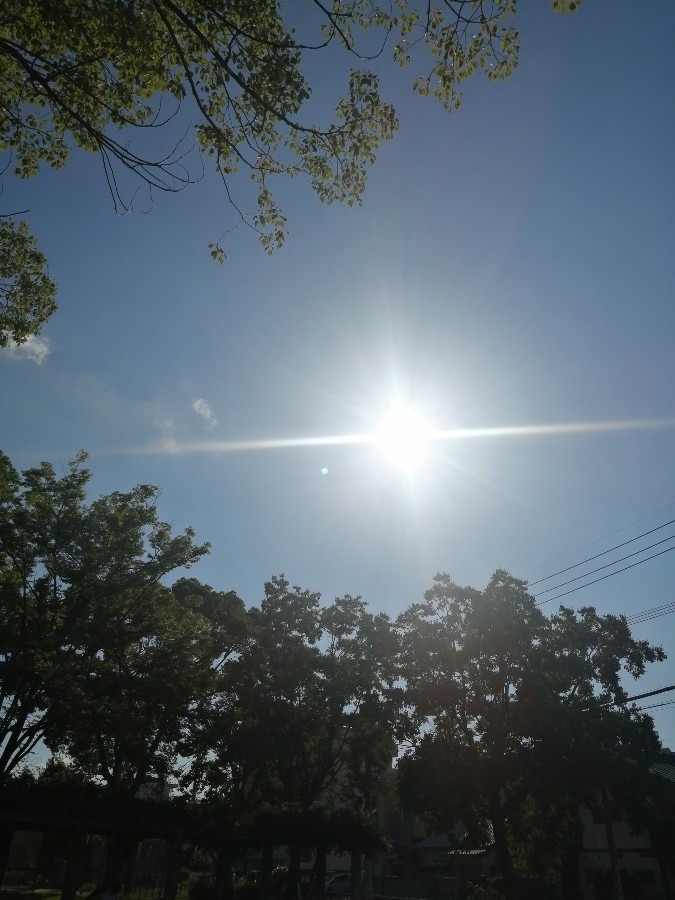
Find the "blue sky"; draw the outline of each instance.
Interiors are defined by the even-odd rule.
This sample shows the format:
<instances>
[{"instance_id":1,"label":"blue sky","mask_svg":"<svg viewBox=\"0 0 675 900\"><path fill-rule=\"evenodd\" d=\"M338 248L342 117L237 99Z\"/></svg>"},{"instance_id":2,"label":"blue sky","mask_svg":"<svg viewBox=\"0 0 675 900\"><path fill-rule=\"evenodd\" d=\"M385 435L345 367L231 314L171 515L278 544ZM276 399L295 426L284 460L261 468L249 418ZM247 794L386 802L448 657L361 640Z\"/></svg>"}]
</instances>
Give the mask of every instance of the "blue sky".
<instances>
[{"instance_id":1,"label":"blue sky","mask_svg":"<svg viewBox=\"0 0 675 900\"><path fill-rule=\"evenodd\" d=\"M193 574L220 589L236 589L249 604L259 602L264 581L275 573L328 596L362 593L373 609L396 613L419 598L439 569L459 582L482 586L497 566L534 580L675 518L675 432L674 175L675 5L655 0L635 15L633 4L586 4L572 17L557 17L543 4L523 4L521 65L506 84L468 83L462 109L450 116L408 90L414 72L385 72L384 89L400 111L400 133L380 151L362 208L323 207L300 180L279 184L278 195L290 222L286 248L267 259L250 233L240 229L228 237L229 260L221 267L210 261L207 247L233 223L218 182L210 176L180 195L138 201L134 215L115 216L98 159L75 153L67 168L21 184L5 177L3 209L26 208L59 284L60 310L44 330L40 365L25 353L0 353L2 447L20 469L46 458L59 465L83 448L90 452L94 494L148 482L161 486L160 513L179 530L189 524L214 548ZM223 451L222 442L359 434L375 429L393 397L400 397L443 430L551 424L660 421L661 426L437 440L426 464L413 472L399 472L371 444ZM675 553L667 554L565 598L568 603L633 614L674 600ZM672 659L652 669L640 686L648 689L675 682L675 618L667 616L637 627L636 634L662 643ZM663 740L675 748L675 705L653 711ZM338 71L319 70L318 103Z\"/></svg>"}]
</instances>

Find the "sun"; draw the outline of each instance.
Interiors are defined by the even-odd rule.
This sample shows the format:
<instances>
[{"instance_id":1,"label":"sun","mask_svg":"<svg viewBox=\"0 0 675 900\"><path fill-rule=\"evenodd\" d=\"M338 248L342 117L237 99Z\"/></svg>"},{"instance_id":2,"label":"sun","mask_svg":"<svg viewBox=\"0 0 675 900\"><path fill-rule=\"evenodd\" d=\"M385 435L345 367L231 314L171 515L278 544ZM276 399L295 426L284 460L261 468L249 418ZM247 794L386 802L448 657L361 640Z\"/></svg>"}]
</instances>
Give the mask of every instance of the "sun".
<instances>
[{"instance_id":1,"label":"sun","mask_svg":"<svg viewBox=\"0 0 675 900\"><path fill-rule=\"evenodd\" d=\"M405 406L396 406L390 410L383 420L375 435L375 441L382 449L393 464L399 468L410 469L420 465L426 459L434 433L432 429L421 414Z\"/></svg>"}]
</instances>

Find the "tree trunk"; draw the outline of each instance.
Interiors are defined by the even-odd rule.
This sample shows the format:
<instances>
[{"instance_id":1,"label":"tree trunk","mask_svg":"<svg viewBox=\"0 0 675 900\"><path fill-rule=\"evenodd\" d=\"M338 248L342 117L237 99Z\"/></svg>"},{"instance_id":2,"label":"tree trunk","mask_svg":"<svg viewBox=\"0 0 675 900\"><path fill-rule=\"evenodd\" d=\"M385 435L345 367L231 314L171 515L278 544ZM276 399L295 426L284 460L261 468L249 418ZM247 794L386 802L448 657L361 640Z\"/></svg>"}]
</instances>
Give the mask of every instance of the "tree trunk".
<instances>
[{"instance_id":1,"label":"tree trunk","mask_svg":"<svg viewBox=\"0 0 675 900\"><path fill-rule=\"evenodd\" d=\"M361 865L362 859L360 849L352 849L351 854L351 892L352 900L360 900L361 896Z\"/></svg>"},{"instance_id":2,"label":"tree trunk","mask_svg":"<svg viewBox=\"0 0 675 900\"><path fill-rule=\"evenodd\" d=\"M178 889L181 860L181 838L175 835L166 840L167 850L167 855L166 870L163 900L176 900Z\"/></svg>"},{"instance_id":3,"label":"tree trunk","mask_svg":"<svg viewBox=\"0 0 675 900\"><path fill-rule=\"evenodd\" d=\"M494 835L494 846L502 882L501 891L504 896L505 900L515 900L513 862L507 841L505 821L500 805L496 802L493 806L491 817Z\"/></svg>"},{"instance_id":4,"label":"tree trunk","mask_svg":"<svg viewBox=\"0 0 675 900\"><path fill-rule=\"evenodd\" d=\"M104 880L104 886L108 887L117 881L127 887L131 872L133 855L136 847L136 841L128 835L122 834L116 834L109 837L107 844L107 851Z\"/></svg>"},{"instance_id":5,"label":"tree trunk","mask_svg":"<svg viewBox=\"0 0 675 900\"><path fill-rule=\"evenodd\" d=\"M316 859L314 867L314 879L315 885L314 896L315 900L324 900L325 890L326 860L326 855L327 851L325 846L318 846L316 849Z\"/></svg>"},{"instance_id":6,"label":"tree trunk","mask_svg":"<svg viewBox=\"0 0 675 900\"><path fill-rule=\"evenodd\" d=\"M294 845L290 847L289 856L289 862L287 880L287 896L288 900L297 900L299 893L300 867L301 857L301 849L299 845Z\"/></svg>"},{"instance_id":7,"label":"tree trunk","mask_svg":"<svg viewBox=\"0 0 675 900\"><path fill-rule=\"evenodd\" d=\"M220 848L216 862L215 896L215 900L230 900L233 896L233 859L231 850L229 846Z\"/></svg>"},{"instance_id":8,"label":"tree trunk","mask_svg":"<svg viewBox=\"0 0 675 900\"><path fill-rule=\"evenodd\" d=\"M260 900L270 900L272 893L272 878L274 845L268 841L263 845L262 852L262 860L261 862L262 868L260 884Z\"/></svg>"},{"instance_id":9,"label":"tree trunk","mask_svg":"<svg viewBox=\"0 0 675 900\"><path fill-rule=\"evenodd\" d=\"M10 827L0 828L0 886L2 886L13 837L13 829Z\"/></svg>"},{"instance_id":10,"label":"tree trunk","mask_svg":"<svg viewBox=\"0 0 675 900\"><path fill-rule=\"evenodd\" d=\"M673 897L670 884L670 880L668 868L664 860L662 851L659 850L658 855L658 860L665 900L673 900Z\"/></svg>"},{"instance_id":11,"label":"tree trunk","mask_svg":"<svg viewBox=\"0 0 675 900\"><path fill-rule=\"evenodd\" d=\"M374 862L372 854L366 854L364 861L364 872L362 890L362 896L368 900L374 896Z\"/></svg>"},{"instance_id":12,"label":"tree trunk","mask_svg":"<svg viewBox=\"0 0 675 900\"><path fill-rule=\"evenodd\" d=\"M88 848L86 830L78 829L72 834L64 880L61 896L61 900L75 900L77 892L84 879Z\"/></svg>"},{"instance_id":13,"label":"tree trunk","mask_svg":"<svg viewBox=\"0 0 675 900\"><path fill-rule=\"evenodd\" d=\"M621 877L615 840L613 815L606 785L603 779L601 786L601 793L603 810L609 851L612 883L612 894L613 900L623 900L623 895Z\"/></svg>"},{"instance_id":14,"label":"tree trunk","mask_svg":"<svg viewBox=\"0 0 675 900\"><path fill-rule=\"evenodd\" d=\"M561 882L563 900L584 900L584 894L581 880L580 863L580 858L583 847L583 835L581 823L577 814L575 819L573 829L566 838L562 849Z\"/></svg>"}]
</instances>

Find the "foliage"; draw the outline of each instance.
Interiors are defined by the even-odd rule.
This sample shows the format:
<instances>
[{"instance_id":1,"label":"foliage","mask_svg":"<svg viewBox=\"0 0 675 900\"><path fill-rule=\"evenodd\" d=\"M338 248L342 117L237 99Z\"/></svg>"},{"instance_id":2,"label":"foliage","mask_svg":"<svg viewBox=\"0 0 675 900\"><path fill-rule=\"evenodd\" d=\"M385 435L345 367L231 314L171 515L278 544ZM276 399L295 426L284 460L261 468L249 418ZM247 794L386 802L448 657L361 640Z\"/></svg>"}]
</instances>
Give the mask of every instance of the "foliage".
<instances>
[{"instance_id":1,"label":"foliage","mask_svg":"<svg viewBox=\"0 0 675 900\"><path fill-rule=\"evenodd\" d=\"M448 110L460 105L459 85L480 67L492 78L506 77L517 61L518 41L513 24L515 5L511 0L423 8L404 0L389 4L353 0L323 4L311 0L299 15L297 28L283 18L294 18L272 0L251 5L233 0L216 5L202 0L142 0L130 5L104 0L84 7L78 0L43 3L8 0L0 26L0 67L7 102L0 115L0 149L13 149L15 174L25 178L36 174L42 162L58 168L67 161L72 145L101 153L115 199L124 206L112 174L118 162L158 189L176 190L190 180L181 148L154 156L137 155L115 132L120 129L160 129L176 112L164 112L162 102L188 103L197 118L196 142L227 184L239 169L250 173L258 185L260 210L254 221L267 248L282 241L284 221L267 190L270 175L305 173L323 201L359 201L365 184L365 171L381 141L390 138L397 125L394 110L380 99L377 76L370 70L351 68L346 93L337 103L334 122L319 126L300 113L312 90L302 70L308 56L336 44L355 65L381 56L387 44L397 65L407 66L413 55L425 51L430 57L429 71L414 82L420 94L433 93ZM371 54L359 44L377 48Z\"/></svg>"},{"instance_id":2,"label":"foliage","mask_svg":"<svg viewBox=\"0 0 675 900\"><path fill-rule=\"evenodd\" d=\"M320 798L329 805L339 802L352 802L355 794L373 794L373 785L364 785L364 777L375 781L378 773L389 764L392 754L389 728L382 742L382 722L378 730L378 715L383 714L383 693L389 677L391 643L389 622L386 616L371 616L363 600L347 595L320 609L318 595L289 588L285 579L273 579L266 587L266 595L259 611L251 610L259 632L267 670L267 690L274 703L270 725L277 737L274 782L268 786L281 804L304 810ZM359 752L367 743L371 760L369 773L362 768L366 756ZM292 628L304 629L305 641L301 643L293 633ZM294 623L288 623L289 611L294 609ZM316 645L319 639L327 643L323 650ZM286 629L287 640L279 639Z\"/></svg>"},{"instance_id":3,"label":"foliage","mask_svg":"<svg viewBox=\"0 0 675 900\"><path fill-rule=\"evenodd\" d=\"M124 638L142 640L144 621L159 610L151 601L161 593L160 580L175 568L193 565L208 549L208 545L195 545L192 529L173 537L170 526L159 519L156 506L157 489L143 484L126 493L115 492L87 503L85 493L90 473L83 467L87 455L80 453L60 478L48 462L19 474L5 455L0 453L0 719L0 782L21 763L49 729L54 734L82 703L82 687Z\"/></svg>"},{"instance_id":4,"label":"foliage","mask_svg":"<svg viewBox=\"0 0 675 900\"><path fill-rule=\"evenodd\" d=\"M150 777L156 778L159 791L175 772L177 745L188 722L191 706L209 686L214 653L207 621L195 605L179 602L169 589L157 585L146 592L124 628L117 631L98 654L79 667L71 692L69 707L62 715L53 715L46 732L46 741L51 748L65 750L78 770L91 778L102 778L111 788L135 794Z\"/></svg>"},{"instance_id":5,"label":"foliage","mask_svg":"<svg viewBox=\"0 0 675 900\"><path fill-rule=\"evenodd\" d=\"M202 174L190 151L196 146L202 160L215 168L238 219L253 228L268 253L284 242L287 221L273 194L274 177L304 175L322 202L360 203L379 145L393 136L398 126L395 109L381 97L377 69L389 53L395 67L415 66L414 91L423 96L432 95L449 111L460 107L462 83L480 69L492 80L508 77L518 62L519 38L515 26L515 0L482 0L421 4L408 0L377 2L370 0L308 0L298 9L270 0L249 3L238 0L135 0L134 4L107 0L5 0L0 18L0 75L4 101L0 111L0 150L10 153L14 174L24 179L36 175L41 165L62 168L74 147L99 153L116 209L131 210L135 191L122 176L124 172L154 190L177 192ZM316 54L343 66L344 87L330 121L315 121L310 102L315 80L307 74ZM41 296L40 317L13 325L19 335L32 332L53 310L53 284L50 298ZM252 182L257 212L249 214L235 197L234 186L248 181ZM579 4L573 0L553 0L554 8L570 12ZM222 262L226 252L220 242L211 245L211 255ZM20 279L21 257L10 257L14 278Z\"/></svg>"},{"instance_id":6,"label":"foliage","mask_svg":"<svg viewBox=\"0 0 675 900\"><path fill-rule=\"evenodd\" d=\"M548 880L554 880L561 870L563 862L562 856L566 839L578 822L578 812L572 803L552 808L552 803L546 810L538 806L533 797L529 796L525 800L517 818L510 823L509 843L513 856L515 871L520 874L541 877Z\"/></svg>"},{"instance_id":7,"label":"foliage","mask_svg":"<svg viewBox=\"0 0 675 900\"><path fill-rule=\"evenodd\" d=\"M255 883L244 879L235 884L234 897L238 900L258 900L260 893L259 886Z\"/></svg>"},{"instance_id":8,"label":"foliage","mask_svg":"<svg viewBox=\"0 0 675 900\"><path fill-rule=\"evenodd\" d=\"M218 883L229 881L234 833L248 832L260 846L289 845L288 894L297 894L301 849L316 847L376 851L381 845L376 824L374 797L393 756L389 710L384 699L393 659L391 627L386 616L371 616L360 598L345 596L322 608L318 594L293 586L282 576L267 581L261 605L247 610L246 627L236 653L217 670L212 688L196 706L192 729L181 751L190 760L182 785L200 798L210 819L208 847L217 859Z\"/></svg>"},{"instance_id":9,"label":"foliage","mask_svg":"<svg viewBox=\"0 0 675 900\"><path fill-rule=\"evenodd\" d=\"M605 779L617 801L628 813L637 778L644 776L659 744L650 718L624 705L627 696L619 681L621 669L638 678L648 662L664 659L663 650L632 638L625 617L599 616L591 607L575 611L563 608L551 618L545 617L526 590L526 584L499 569L484 591L459 587L444 575L438 576L423 603L411 607L397 620L403 648L402 669L417 731L399 767L403 803L427 815L438 829L448 830L454 821L463 820L470 838L480 839L485 820L491 824L506 897L513 895L513 865L507 834L532 799L543 810L555 809L556 804L588 802Z\"/></svg>"},{"instance_id":10,"label":"foliage","mask_svg":"<svg viewBox=\"0 0 675 900\"><path fill-rule=\"evenodd\" d=\"M343 597L322 610L318 594L291 587L282 576L268 581L260 607L248 610L246 631L242 631L236 652L219 668L212 691L203 697L195 716L195 727L182 752L192 758L186 781L194 792L226 804L234 818L253 813L262 801L287 809L306 810L320 797L328 804L346 791L353 797L355 785L347 779L350 753L355 752L360 728L371 728L372 780L392 754L391 741L376 737L373 709L377 706L377 692L384 682L384 650L392 648L385 637L389 628L386 616L370 616L360 598ZM329 642L324 650L318 645L322 637ZM271 745L268 739L270 733L276 737Z\"/></svg>"},{"instance_id":11,"label":"foliage","mask_svg":"<svg viewBox=\"0 0 675 900\"><path fill-rule=\"evenodd\" d=\"M40 770L37 777L37 783L42 786L70 785L81 786L88 783L88 780L70 764L61 757L57 755L52 755Z\"/></svg>"},{"instance_id":12,"label":"foliage","mask_svg":"<svg viewBox=\"0 0 675 900\"><path fill-rule=\"evenodd\" d=\"M489 886L475 885L471 885L466 895L466 900L504 900L504 895L493 888Z\"/></svg>"},{"instance_id":13,"label":"foliage","mask_svg":"<svg viewBox=\"0 0 675 900\"><path fill-rule=\"evenodd\" d=\"M188 900L214 900L215 894L215 880L212 876L203 875L190 881L188 887Z\"/></svg>"},{"instance_id":14,"label":"foliage","mask_svg":"<svg viewBox=\"0 0 675 900\"><path fill-rule=\"evenodd\" d=\"M216 859L216 894L225 882L237 841L290 845L289 893L297 882L302 847L373 853L380 849L374 795L386 787L395 737L407 736L408 747L397 768L402 804L424 815L436 829L448 832L458 820L465 824L467 845L494 843L505 898L513 898L516 872L551 880L571 858L579 837L578 804L593 804L600 790L633 826L652 829L664 841L672 821L673 797L658 797L649 767L660 747L651 718L628 704L621 676L641 677L648 663L664 659L663 650L633 637L624 616L600 615L590 607L544 615L521 581L498 569L484 590L455 585L447 575L438 575L423 602L410 607L392 624L386 615L372 615L361 598L347 595L324 605L318 594L292 586L282 575L269 580L259 607L246 608L238 597L185 577L166 588L163 577L198 560L209 548L195 544L191 529L176 537L157 516L155 488L143 485L87 502L88 471L81 453L59 478L49 463L19 473L4 454L0 456L0 777L5 807L57 808L69 820L103 804L118 823L133 815L164 816L133 800L140 785L153 776L161 784L182 765L181 787L198 803L178 802L174 811ZM39 740L67 753L70 763L52 760L40 776L12 774Z\"/></svg>"},{"instance_id":15,"label":"foliage","mask_svg":"<svg viewBox=\"0 0 675 900\"><path fill-rule=\"evenodd\" d=\"M552 6L555 11L566 13L573 13L581 4L581 0L552 0Z\"/></svg>"},{"instance_id":16,"label":"foliage","mask_svg":"<svg viewBox=\"0 0 675 900\"><path fill-rule=\"evenodd\" d=\"M12 342L18 344L23 342L31 335L38 334L43 325L56 309L56 286L48 275L46 259L29 230L26 222L15 222L8 218L0 218L0 348L7 347Z\"/></svg>"}]
</instances>

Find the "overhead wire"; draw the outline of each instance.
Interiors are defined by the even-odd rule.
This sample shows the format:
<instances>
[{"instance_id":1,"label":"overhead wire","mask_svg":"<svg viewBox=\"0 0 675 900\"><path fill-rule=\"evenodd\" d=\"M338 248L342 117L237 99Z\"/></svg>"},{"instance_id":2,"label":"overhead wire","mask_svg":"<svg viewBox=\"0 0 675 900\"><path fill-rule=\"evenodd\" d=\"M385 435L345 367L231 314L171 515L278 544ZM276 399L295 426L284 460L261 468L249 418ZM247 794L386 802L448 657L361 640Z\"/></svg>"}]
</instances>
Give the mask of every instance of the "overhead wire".
<instances>
[{"instance_id":1,"label":"overhead wire","mask_svg":"<svg viewBox=\"0 0 675 900\"><path fill-rule=\"evenodd\" d=\"M529 583L530 587L544 582L593 561L671 525L675 524L675 518L637 536L550 575ZM553 591L624 561L674 539L675 534L664 539L560 584L540 592L538 596ZM664 554L675 549L675 545L629 565L542 601L536 605L542 605L613 576ZM625 617L629 625L640 624L675 612L675 600ZM675 690L675 684L626 698L621 705ZM675 699L637 707L639 711L675 706ZM674 504L668 504L656 512L669 508ZM614 534L626 529L618 529Z\"/></svg>"},{"instance_id":2,"label":"overhead wire","mask_svg":"<svg viewBox=\"0 0 675 900\"><path fill-rule=\"evenodd\" d=\"M631 697L627 697L624 703L632 702L649 697L669 692L675 690L675 684L669 685L640 694Z\"/></svg>"},{"instance_id":3,"label":"overhead wire","mask_svg":"<svg viewBox=\"0 0 675 900\"><path fill-rule=\"evenodd\" d=\"M653 512L641 517L614 531L588 543L572 551L547 562L541 564L530 571L535 572L575 555L577 553L581 552L631 528L657 515L667 509L671 509L675 505L674 501L659 508Z\"/></svg>"},{"instance_id":4,"label":"overhead wire","mask_svg":"<svg viewBox=\"0 0 675 900\"><path fill-rule=\"evenodd\" d=\"M628 624L632 625L637 624L667 615L675 612L675 601L670 601L669 603L639 612L626 617Z\"/></svg>"},{"instance_id":5,"label":"overhead wire","mask_svg":"<svg viewBox=\"0 0 675 900\"><path fill-rule=\"evenodd\" d=\"M587 577L598 572L615 565L628 559L645 552L655 547L667 542L675 539L675 534L624 556L620 558L583 574L575 577L555 586L539 592L536 596L540 596L549 592L557 590L566 585Z\"/></svg>"},{"instance_id":6,"label":"overhead wire","mask_svg":"<svg viewBox=\"0 0 675 900\"><path fill-rule=\"evenodd\" d=\"M575 564L560 570L550 575L528 583L530 588L535 585L551 579L588 563L594 560L610 553L666 527L675 523L675 518L665 523L647 531L629 540L625 541Z\"/></svg>"},{"instance_id":7,"label":"overhead wire","mask_svg":"<svg viewBox=\"0 0 675 900\"><path fill-rule=\"evenodd\" d=\"M642 711L645 710L653 709L666 706L675 705L675 700L671 700L669 701L664 701L656 704L652 704L645 706L638 707L638 710Z\"/></svg>"},{"instance_id":8,"label":"overhead wire","mask_svg":"<svg viewBox=\"0 0 675 900\"><path fill-rule=\"evenodd\" d=\"M671 525L675 524L675 518L608 549L550 575L530 583L529 587L539 584L572 570L619 549ZM608 568L612 567L632 557L642 554L655 547L675 539L675 534L606 564L554 586L540 591L535 597L554 591ZM626 616L627 624L634 625L645 623L654 619L675 613L675 600L668 603ZM574 591L568 591L540 602L540 605L566 595ZM596 579L579 586L575 590L594 584L603 579ZM633 566L628 566L604 576L609 577L613 574L618 574ZM638 562L645 562L661 554L655 554ZM675 504L668 504L655 512L670 508ZM619 533L626 529L619 529L611 534ZM640 522L650 516L646 516L636 522Z\"/></svg>"},{"instance_id":9,"label":"overhead wire","mask_svg":"<svg viewBox=\"0 0 675 900\"><path fill-rule=\"evenodd\" d=\"M537 603L538 607L554 600L559 599L572 593L597 583L620 573L628 570L667 553L675 549L675 544L657 553L615 571L607 574L591 581L550 597Z\"/></svg>"}]
</instances>

